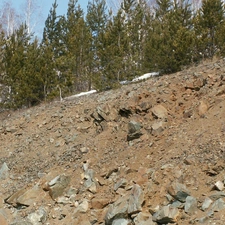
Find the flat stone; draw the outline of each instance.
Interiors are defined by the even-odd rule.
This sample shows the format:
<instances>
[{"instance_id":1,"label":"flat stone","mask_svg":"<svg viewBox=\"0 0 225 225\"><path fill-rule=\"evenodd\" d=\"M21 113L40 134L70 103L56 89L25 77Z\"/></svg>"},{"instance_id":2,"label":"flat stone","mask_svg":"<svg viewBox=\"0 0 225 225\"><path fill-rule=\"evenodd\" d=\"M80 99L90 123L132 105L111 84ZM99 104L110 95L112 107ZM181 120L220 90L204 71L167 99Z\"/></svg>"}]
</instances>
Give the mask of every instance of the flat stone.
<instances>
[{"instance_id":1,"label":"flat stone","mask_svg":"<svg viewBox=\"0 0 225 225\"><path fill-rule=\"evenodd\" d=\"M37 200L42 194L42 190L38 187L40 186L36 185L31 189L27 190L24 194L20 195L17 199L17 203L21 205L29 206L34 204Z\"/></svg>"},{"instance_id":2,"label":"flat stone","mask_svg":"<svg viewBox=\"0 0 225 225\"><path fill-rule=\"evenodd\" d=\"M6 199L4 200L9 204L14 205L16 208L19 205L29 206L34 204L40 197L41 196L43 196L43 192L44 193L38 185L35 185L33 188L29 189L22 189L16 192L12 195Z\"/></svg>"},{"instance_id":3,"label":"flat stone","mask_svg":"<svg viewBox=\"0 0 225 225\"><path fill-rule=\"evenodd\" d=\"M168 206L164 206L164 207L154 214L153 215L152 220L155 222L162 224L174 223L176 222L179 215L179 210L177 208L171 207L169 204Z\"/></svg>"},{"instance_id":4,"label":"flat stone","mask_svg":"<svg viewBox=\"0 0 225 225\"><path fill-rule=\"evenodd\" d=\"M215 186L216 189L220 191L222 191L224 189L224 185L222 181L217 181L214 186Z\"/></svg>"},{"instance_id":5,"label":"flat stone","mask_svg":"<svg viewBox=\"0 0 225 225\"><path fill-rule=\"evenodd\" d=\"M206 198L203 203L201 208L202 208L203 211L207 210L209 207L213 202L209 197L206 197Z\"/></svg>"},{"instance_id":6,"label":"flat stone","mask_svg":"<svg viewBox=\"0 0 225 225\"><path fill-rule=\"evenodd\" d=\"M158 105L154 106L151 110L152 114L158 119L166 119L168 116L168 112L166 108L163 106L161 105Z\"/></svg>"},{"instance_id":7,"label":"flat stone","mask_svg":"<svg viewBox=\"0 0 225 225\"><path fill-rule=\"evenodd\" d=\"M196 213L197 209L197 199L191 196L187 196L184 208L185 212L189 214L193 214Z\"/></svg>"}]
</instances>

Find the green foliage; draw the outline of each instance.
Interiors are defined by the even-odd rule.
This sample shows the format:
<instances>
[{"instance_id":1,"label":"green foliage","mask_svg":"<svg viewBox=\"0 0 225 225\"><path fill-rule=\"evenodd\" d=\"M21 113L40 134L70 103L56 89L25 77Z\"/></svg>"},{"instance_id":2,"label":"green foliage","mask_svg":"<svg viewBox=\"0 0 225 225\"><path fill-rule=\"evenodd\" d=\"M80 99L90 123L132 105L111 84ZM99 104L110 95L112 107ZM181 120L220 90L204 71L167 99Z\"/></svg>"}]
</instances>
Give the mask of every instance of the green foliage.
<instances>
[{"instance_id":1,"label":"green foliage","mask_svg":"<svg viewBox=\"0 0 225 225\"><path fill-rule=\"evenodd\" d=\"M30 43L31 37L27 33L26 25L21 25L19 29L14 32L11 37L7 39L5 46L5 53L3 58L4 70L5 74L2 80L3 84L9 87L11 91L8 94L8 99L11 101L7 102L9 106L15 108L25 106L30 106L35 104L42 99L42 95L39 88L40 78L38 73L40 64L39 63L39 55L37 41L36 39L33 43Z\"/></svg>"},{"instance_id":2,"label":"green foliage","mask_svg":"<svg viewBox=\"0 0 225 225\"><path fill-rule=\"evenodd\" d=\"M199 10L195 20L196 45L197 48L196 51L197 54L201 53L202 57L205 58L212 58L215 54L219 53L222 48L224 41L222 37L221 39L221 33L224 29L224 15L225 13L224 8L224 4L222 0L205 0L202 2L202 6Z\"/></svg>"},{"instance_id":3,"label":"green foliage","mask_svg":"<svg viewBox=\"0 0 225 225\"><path fill-rule=\"evenodd\" d=\"M104 89L107 85L105 82L106 79L103 71L104 57L103 59L104 53L104 34L106 30L106 27L109 16L107 12L106 1L104 0L93 0L93 2L89 2L88 5L86 18L86 22L91 35L90 38L90 49L88 67L89 73L91 73L91 76L89 76L90 81L96 89L100 90Z\"/></svg>"},{"instance_id":4,"label":"green foliage","mask_svg":"<svg viewBox=\"0 0 225 225\"><path fill-rule=\"evenodd\" d=\"M157 0L157 6L155 16L152 21L151 27L148 34L148 41L146 45L145 53L146 59L145 66L150 70L155 70L160 71L164 73L168 73L175 72L179 70L184 66L190 64L192 57L191 53L193 49L193 44L192 17L192 13L189 5L184 2L186 1L181 1Z\"/></svg>"}]
</instances>

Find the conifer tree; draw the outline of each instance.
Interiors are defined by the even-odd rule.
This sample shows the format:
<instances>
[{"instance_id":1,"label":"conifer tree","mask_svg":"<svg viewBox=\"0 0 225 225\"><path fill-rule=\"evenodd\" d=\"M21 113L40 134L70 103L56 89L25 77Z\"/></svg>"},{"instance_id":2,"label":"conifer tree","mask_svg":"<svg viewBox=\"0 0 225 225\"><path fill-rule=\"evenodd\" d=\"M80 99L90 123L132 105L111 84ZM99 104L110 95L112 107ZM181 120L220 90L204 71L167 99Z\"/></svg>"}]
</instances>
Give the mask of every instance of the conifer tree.
<instances>
[{"instance_id":1,"label":"conifer tree","mask_svg":"<svg viewBox=\"0 0 225 225\"><path fill-rule=\"evenodd\" d=\"M107 12L106 1L104 0L93 0L93 2L89 2L88 5L86 18L86 22L91 34L90 44L91 44L89 55L89 59L90 59L88 67L89 67L89 72L91 75L91 81L97 89L103 89L106 85L105 83L106 79L105 74L104 76L102 62L104 62L103 53L104 49L103 47L104 39L104 35L106 27L106 26L109 16Z\"/></svg>"},{"instance_id":2,"label":"conifer tree","mask_svg":"<svg viewBox=\"0 0 225 225\"><path fill-rule=\"evenodd\" d=\"M224 17L225 13L224 8L224 4L222 0L204 0L202 3L202 7L199 9L198 14L195 21L195 29L197 40L196 38L197 51L196 49L197 54L198 52L202 54L204 58L212 58L215 54L219 52L221 47L223 44L223 37L221 40L221 36L222 30L224 26Z\"/></svg>"},{"instance_id":3,"label":"conifer tree","mask_svg":"<svg viewBox=\"0 0 225 225\"><path fill-rule=\"evenodd\" d=\"M80 7L80 5L77 5L78 0L69 0L67 14L65 25L63 28L64 32L64 40L66 51L64 57L64 65L68 65L66 69L69 76L70 74L73 85L73 89L76 91L83 91L90 87L88 87L87 63L88 59L90 40L89 42L90 37L90 33L84 20L84 15L83 11Z\"/></svg>"},{"instance_id":4,"label":"conifer tree","mask_svg":"<svg viewBox=\"0 0 225 225\"><path fill-rule=\"evenodd\" d=\"M192 23L192 14L189 3L188 5L185 0L178 1L176 0L171 1L169 0L157 0L157 5L156 12L149 30L148 37L148 41L145 50L145 54L146 60L145 65L150 71L155 70L165 73L169 73L178 71L184 66L191 63L192 59L193 42Z\"/></svg>"},{"instance_id":5,"label":"conifer tree","mask_svg":"<svg viewBox=\"0 0 225 225\"><path fill-rule=\"evenodd\" d=\"M65 48L63 29L66 23L66 20L64 16L57 16L56 11L58 5L56 0L55 1L46 20L43 35L42 45L43 57L50 57L44 60L51 64L48 65L51 70L50 72L46 67L45 70L48 70L48 74L43 74L43 80L45 84L45 93L46 99L51 98L58 95L61 100L62 96L62 91L65 95L68 91L68 86L71 86L72 83L69 74L67 73L64 59L66 49Z\"/></svg>"},{"instance_id":6,"label":"conifer tree","mask_svg":"<svg viewBox=\"0 0 225 225\"><path fill-rule=\"evenodd\" d=\"M8 94L8 100L9 98L8 106L16 108L24 106L30 106L37 103L41 100L40 85L39 81L40 79L38 72L40 64L38 64L38 49L37 40L34 41L34 43L31 43L31 36L27 32L27 26L22 24L19 29L14 32L7 40L5 46L5 50L3 60L4 69L5 75L3 79L4 85L8 86L10 90Z\"/></svg>"},{"instance_id":7,"label":"conifer tree","mask_svg":"<svg viewBox=\"0 0 225 225\"><path fill-rule=\"evenodd\" d=\"M106 29L104 36L105 39L103 48L105 49L104 54L104 70L106 82L105 82L107 86L112 87L117 87L120 81L127 79L127 74L125 70L124 60L125 56L125 37L124 16L122 15L122 11L121 8L113 18L112 20L109 20Z\"/></svg>"}]
</instances>

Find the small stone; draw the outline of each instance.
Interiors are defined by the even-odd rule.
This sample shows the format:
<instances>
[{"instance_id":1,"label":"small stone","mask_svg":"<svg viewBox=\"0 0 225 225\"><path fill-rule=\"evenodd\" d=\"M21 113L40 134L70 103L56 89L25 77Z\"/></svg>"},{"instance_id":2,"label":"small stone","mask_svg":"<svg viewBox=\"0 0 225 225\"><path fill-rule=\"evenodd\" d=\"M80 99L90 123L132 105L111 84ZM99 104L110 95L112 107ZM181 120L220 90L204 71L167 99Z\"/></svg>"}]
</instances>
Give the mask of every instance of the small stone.
<instances>
[{"instance_id":1,"label":"small stone","mask_svg":"<svg viewBox=\"0 0 225 225\"><path fill-rule=\"evenodd\" d=\"M8 178L9 176L9 169L6 163L4 162L0 170L0 179L4 180Z\"/></svg>"},{"instance_id":2,"label":"small stone","mask_svg":"<svg viewBox=\"0 0 225 225\"><path fill-rule=\"evenodd\" d=\"M76 208L75 213L79 212L82 213L86 213L87 212L89 208L89 204L87 199L84 199L82 203Z\"/></svg>"},{"instance_id":3,"label":"small stone","mask_svg":"<svg viewBox=\"0 0 225 225\"><path fill-rule=\"evenodd\" d=\"M208 110L208 106L204 101L200 101L200 104L198 108L198 113L200 117L204 117L206 113Z\"/></svg>"},{"instance_id":4,"label":"small stone","mask_svg":"<svg viewBox=\"0 0 225 225\"><path fill-rule=\"evenodd\" d=\"M223 182L219 181L217 181L214 186L215 186L215 187L217 190L222 191L224 189L224 185Z\"/></svg>"},{"instance_id":5,"label":"small stone","mask_svg":"<svg viewBox=\"0 0 225 225\"><path fill-rule=\"evenodd\" d=\"M118 188L124 188L126 186L127 182L127 180L123 178L124 179L119 180L114 186L114 191L117 191Z\"/></svg>"},{"instance_id":6,"label":"small stone","mask_svg":"<svg viewBox=\"0 0 225 225\"><path fill-rule=\"evenodd\" d=\"M213 202L208 196L204 201L202 205L202 210L204 211L208 209L209 207Z\"/></svg>"}]
</instances>

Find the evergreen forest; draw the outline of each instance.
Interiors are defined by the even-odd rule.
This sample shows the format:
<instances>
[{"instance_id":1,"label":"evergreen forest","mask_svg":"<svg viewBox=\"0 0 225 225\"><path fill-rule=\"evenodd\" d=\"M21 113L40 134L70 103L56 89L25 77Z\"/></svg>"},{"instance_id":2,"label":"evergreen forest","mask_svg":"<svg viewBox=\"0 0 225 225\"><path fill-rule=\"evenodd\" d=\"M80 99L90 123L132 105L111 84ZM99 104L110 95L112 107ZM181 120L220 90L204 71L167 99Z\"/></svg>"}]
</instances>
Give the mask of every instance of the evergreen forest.
<instances>
[{"instance_id":1,"label":"evergreen forest","mask_svg":"<svg viewBox=\"0 0 225 225\"><path fill-rule=\"evenodd\" d=\"M0 38L0 103L2 108L15 108L30 107L45 101L62 98L79 92L94 89L101 91L120 87L120 81L130 80L145 73L158 72L163 75L173 73L181 70L188 66L196 64L206 59L225 56L225 9L223 0L202 0L200 7L193 7L193 2L186 0L156 0L153 5L145 0L123 0L119 9L115 12L108 8L105 0L90 0L86 12L79 5L77 0L69 0L66 15L57 15L57 0L55 0L46 19L42 37L38 38L34 33L30 33L25 21L8 36L0 26L1 33Z\"/></svg>"}]
</instances>

